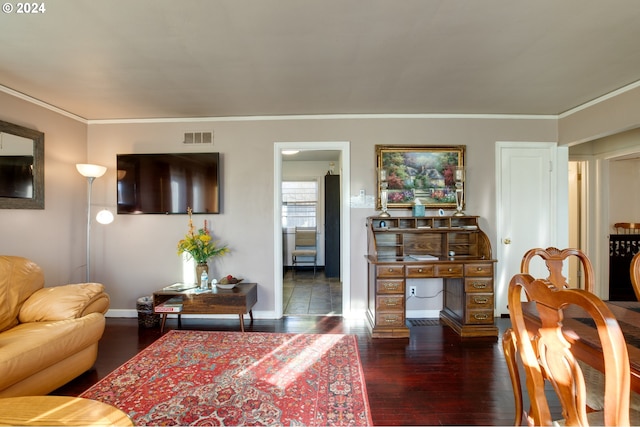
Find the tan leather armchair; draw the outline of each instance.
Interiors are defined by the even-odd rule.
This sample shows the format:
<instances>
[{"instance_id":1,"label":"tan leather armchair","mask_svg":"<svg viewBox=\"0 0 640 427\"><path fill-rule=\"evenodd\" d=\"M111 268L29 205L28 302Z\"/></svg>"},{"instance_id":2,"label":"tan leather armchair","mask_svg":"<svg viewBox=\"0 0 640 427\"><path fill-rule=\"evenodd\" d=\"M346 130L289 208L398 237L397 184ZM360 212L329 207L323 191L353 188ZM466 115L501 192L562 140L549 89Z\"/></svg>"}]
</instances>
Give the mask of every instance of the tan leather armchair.
<instances>
[{"instance_id":1,"label":"tan leather armchair","mask_svg":"<svg viewBox=\"0 0 640 427\"><path fill-rule=\"evenodd\" d=\"M109 296L105 293L103 285L98 283L84 283L44 288L44 276L39 266L26 258L0 255L0 342L0 397L47 394L91 368L96 360L99 341L104 331L105 323L104 315L109 307Z\"/></svg>"}]
</instances>

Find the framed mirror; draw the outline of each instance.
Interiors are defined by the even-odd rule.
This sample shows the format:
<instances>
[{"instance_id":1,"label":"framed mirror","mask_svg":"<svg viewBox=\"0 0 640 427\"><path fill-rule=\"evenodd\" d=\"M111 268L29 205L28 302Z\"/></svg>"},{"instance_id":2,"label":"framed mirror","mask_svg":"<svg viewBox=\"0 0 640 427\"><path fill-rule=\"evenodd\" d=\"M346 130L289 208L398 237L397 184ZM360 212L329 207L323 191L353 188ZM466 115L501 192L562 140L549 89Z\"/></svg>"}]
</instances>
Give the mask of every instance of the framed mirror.
<instances>
[{"instance_id":1,"label":"framed mirror","mask_svg":"<svg viewBox=\"0 0 640 427\"><path fill-rule=\"evenodd\" d=\"M0 209L44 209L44 133L0 120Z\"/></svg>"}]
</instances>

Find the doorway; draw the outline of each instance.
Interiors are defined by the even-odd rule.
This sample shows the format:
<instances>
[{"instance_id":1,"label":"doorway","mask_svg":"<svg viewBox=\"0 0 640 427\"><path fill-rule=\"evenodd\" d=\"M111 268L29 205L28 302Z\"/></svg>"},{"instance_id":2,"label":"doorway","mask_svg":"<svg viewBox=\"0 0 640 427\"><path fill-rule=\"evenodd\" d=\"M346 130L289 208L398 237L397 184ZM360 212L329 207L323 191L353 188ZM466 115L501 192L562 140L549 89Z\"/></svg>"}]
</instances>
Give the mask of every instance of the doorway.
<instances>
[{"instance_id":1,"label":"doorway","mask_svg":"<svg viewBox=\"0 0 640 427\"><path fill-rule=\"evenodd\" d=\"M569 219L569 247L579 249L587 254L589 253L585 239L587 219L586 214L587 210L586 203L588 194L585 189L585 182L582 177L587 169L587 162L581 161L569 161L568 169ZM584 288L584 273L579 262L575 257L571 257L568 262L568 283L575 284L581 288Z\"/></svg>"},{"instance_id":2,"label":"doorway","mask_svg":"<svg viewBox=\"0 0 640 427\"><path fill-rule=\"evenodd\" d=\"M577 213L571 217L578 234L570 244L581 249L590 257L596 277L595 282L595 294L603 299L609 299L610 261L610 235L615 233L613 226L616 222L632 222L640 210L636 197L629 197L630 192L640 180L638 165L640 165L640 146L635 142L640 131L634 130L584 143L570 147L570 158L579 180L574 185L577 195L571 199ZM629 144L618 144L617 140L629 141Z\"/></svg>"},{"instance_id":3,"label":"doorway","mask_svg":"<svg viewBox=\"0 0 640 427\"><path fill-rule=\"evenodd\" d=\"M339 238L340 244L339 275L334 281L340 282L340 299L342 316L348 316L350 304L350 259L349 192L350 173L349 166L349 142L291 142L283 143L275 142L274 147L274 283L275 317L280 318L284 315L285 299L284 282L292 278L284 274L287 254L283 236L286 231L283 227L282 214L282 188L285 151L298 151L304 154L301 158L313 159L322 153L333 152L338 155L334 173L341 175L340 186L340 202L339 217L340 227ZM323 274L318 274L315 281L311 270L309 278L306 270L295 275L301 282L304 278L312 287L318 280L322 280ZM327 160L326 169L322 174L328 173L330 165ZM319 236L319 240L325 239L323 234ZM320 313L307 313L311 314L322 314Z\"/></svg>"}]
</instances>

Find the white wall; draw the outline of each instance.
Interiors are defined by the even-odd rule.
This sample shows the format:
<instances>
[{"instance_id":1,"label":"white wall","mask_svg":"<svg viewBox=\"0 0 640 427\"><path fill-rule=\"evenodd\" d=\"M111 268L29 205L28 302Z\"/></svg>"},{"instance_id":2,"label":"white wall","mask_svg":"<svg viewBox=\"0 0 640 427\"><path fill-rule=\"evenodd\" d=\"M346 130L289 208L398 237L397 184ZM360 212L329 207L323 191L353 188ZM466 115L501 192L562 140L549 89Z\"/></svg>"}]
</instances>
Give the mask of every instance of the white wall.
<instances>
[{"instance_id":1,"label":"white wall","mask_svg":"<svg viewBox=\"0 0 640 427\"><path fill-rule=\"evenodd\" d=\"M216 274L234 274L259 284L258 302L253 311L258 315L272 312L274 307L273 228L273 144L277 141L351 141L351 189L365 189L368 194L375 194L375 144L445 145L467 144L467 213L482 216L481 225L495 244L495 189L493 148L496 140L556 140L555 120L529 119L457 118L381 119L231 120L192 121L164 123L95 123L89 125L88 161L110 167L106 175L94 183L94 203L116 207L114 159L117 153L175 152L193 149L219 151L222 155L222 214L196 217L210 220L216 236L229 244L233 252L214 267ZM175 245L186 231L186 216L145 216L118 215L114 223L94 234L94 264L96 280L107 283L112 295L112 309L134 309L136 299L172 282L179 281L182 273L179 257L175 254ZM364 312L366 305L366 240L365 217L376 213L373 209L351 209L351 312ZM181 144L184 131L212 131L216 134L213 147L186 147Z\"/></svg>"},{"instance_id":2,"label":"white wall","mask_svg":"<svg viewBox=\"0 0 640 427\"><path fill-rule=\"evenodd\" d=\"M15 209L0 209L0 254L24 256L31 259L41 266L44 272L46 286L82 282L85 278L85 243L87 180L76 171L75 164L86 161L87 145L87 125L78 120L44 108L4 92L0 92L0 120L12 123L45 133L45 160L44 164L45 190L45 210Z\"/></svg>"},{"instance_id":3,"label":"white wall","mask_svg":"<svg viewBox=\"0 0 640 427\"><path fill-rule=\"evenodd\" d=\"M637 196L640 185L640 158L636 158L625 160L611 160L609 164L609 220L611 227L611 232L615 232L612 225L619 222L631 222L640 223L640 197Z\"/></svg>"},{"instance_id":4,"label":"white wall","mask_svg":"<svg viewBox=\"0 0 640 427\"><path fill-rule=\"evenodd\" d=\"M215 275L234 274L259 284L259 300L254 310L256 318L274 311L273 216L273 150L274 142L298 141L350 141L351 159L351 187L356 194L362 188L369 194L375 194L375 145L467 145L467 213L481 216L480 223L495 247L495 181L493 147L498 140L557 140L556 120L547 118L487 117L340 118L315 119L179 120L118 123L82 122L0 92L0 119L45 132L45 211L0 210L1 232L0 253L25 255L43 266L48 285L82 281L84 277L86 182L74 169L78 162L101 163L109 168L105 176L96 180L93 189L93 209L116 208L116 153L220 151L222 160L222 213L218 215L199 215L194 218L199 225L205 218L211 222L214 235L230 246L233 252L212 266ZM105 284L112 300L111 308L135 314L135 299L182 278L181 261L176 252L176 244L187 231L187 216L143 215L118 215L110 226L94 225L92 237L92 264L94 280ZM365 311L367 294L365 218L376 213L372 208L350 209L351 312ZM188 131L215 131L214 147L182 146L183 134ZM408 214L405 210L391 214Z\"/></svg>"},{"instance_id":5,"label":"white wall","mask_svg":"<svg viewBox=\"0 0 640 427\"><path fill-rule=\"evenodd\" d=\"M607 158L607 149L621 155L636 149L639 139L633 130L640 125L640 88L561 115L559 119L506 116L464 117L433 116L402 118L379 118L285 119L176 120L122 123L88 123L62 112L57 112L10 94L0 92L0 119L45 132L45 210L0 210L0 253L21 255L32 259L43 267L47 286L84 280L85 249L86 181L75 170L76 162L102 163L111 169L94 184L93 209L116 206L114 159L117 153L168 152L190 151L181 144L185 131L215 131L215 142L212 151L222 152L223 214L195 217L199 221L210 219L215 234L230 245L233 252L214 267L216 274L236 274L259 283L259 299L255 314L272 312L274 306L273 277L273 145L275 141L351 141L351 189L375 193L375 145L467 145L467 213L481 216L480 225L496 246L495 180L493 148L496 141L557 141L571 147L570 153L573 158ZM103 282L111 296L113 309L135 311L135 299L181 278L181 263L174 249L187 228L186 216L119 216L111 226L93 226L93 276L96 281ZM352 311L363 311L366 306L366 240L365 217L376 213L373 209L350 209L352 250L351 256ZM608 231L609 223L601 224L600 201L616 197L617 191L633 172L633 165L630 170L601 191L596 183L591 187L588 230L602 240ZM637 205L613 209L634 212L620 219L635 220ZM596 268L605 273L604 257L596 257ZM593 144L574 145L608 136L613 135ZM601 172L597 165L592 168L594 177ZM598 246L595 238L589 238L589 245ZM210 147L191 147L193 151L204 150Z\"/></svg>"}]
</instances>

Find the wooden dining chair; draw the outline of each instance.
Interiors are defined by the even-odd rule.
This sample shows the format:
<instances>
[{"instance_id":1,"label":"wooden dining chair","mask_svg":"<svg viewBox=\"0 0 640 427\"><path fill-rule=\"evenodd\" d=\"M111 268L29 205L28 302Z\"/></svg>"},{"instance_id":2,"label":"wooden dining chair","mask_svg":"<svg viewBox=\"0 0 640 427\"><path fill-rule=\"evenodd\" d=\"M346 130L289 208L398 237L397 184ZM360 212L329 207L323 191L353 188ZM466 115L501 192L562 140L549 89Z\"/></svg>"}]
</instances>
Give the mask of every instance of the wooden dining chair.
<instances>
[{"instance_id":1,"label":"wooden dining chair","mask_svg":"<svg viewBox=\"0 0 640 427\"><path fill-rule=\"evenodd\" d=\"M533 248L526 252L521 261L521 273L530 274L530 264L532 259L537 256L541 257L544 261L549 272L548 280L556 285L560 285L565 288L570 287L566 278L562 273L564 262L572 256L577 257L582 267L584 274L584 289L590 292L594 293L594 274L593 267L590 260L581 250L572 248L560 249L553 247L544 248Z\"/></svg>"},{"instance_id":2,"label":"wooden dining chair","mask_svg":"<svg viewBox=\"0 0 640 427\"><path fill-rule=\"evenodd\" d=\"M629 360L625 340L617 321L604 302L592 293L581 289L569 289L555 285L547 280L535 279L530 274L518 274L513 277L509 286L509 309L512 325L503 335L503 346L516 400L516 426L524 420L533 425L552 425L553 421L545 388L545 382L550 383L560 402L565 425L596 425L621 426L630 424L629 396L630 392L630 373ZM603 353L605 377L604 410L587 413L587 394L584 376L563 329L563 310L571 306L579 306L595 324ZM530 405L529 412L525 414L523 408L523 396L517 363L518 357L522 363ZM525 317L523 304L534 304L539 317L539 323ZM529 302L521 300L523 289Z\"/></svg>"},{"instance_id":3,"label":"wooden dining chair","mask_svg":"<svg viewBox=\"0 0 640 427\"><path fill-rule=\"evenodd\" d=\"M637 300L640 301L640 252L633 256L630 266L630 275L631 281L635 295Z\"/></svg>"}]
</instances>

